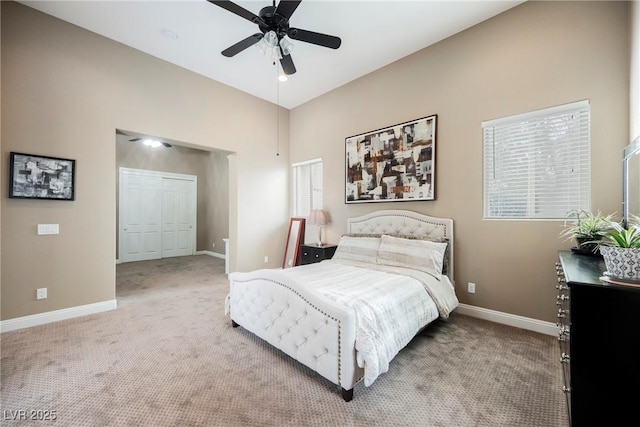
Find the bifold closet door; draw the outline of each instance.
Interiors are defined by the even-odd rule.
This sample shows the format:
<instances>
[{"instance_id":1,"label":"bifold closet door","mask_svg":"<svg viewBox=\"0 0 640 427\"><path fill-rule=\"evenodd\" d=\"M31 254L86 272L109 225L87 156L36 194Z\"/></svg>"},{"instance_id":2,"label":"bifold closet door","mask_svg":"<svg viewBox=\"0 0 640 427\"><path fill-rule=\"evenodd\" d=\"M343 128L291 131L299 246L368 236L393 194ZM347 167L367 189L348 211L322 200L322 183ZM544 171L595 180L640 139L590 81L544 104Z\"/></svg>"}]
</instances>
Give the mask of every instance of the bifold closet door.
<instances>
[{"instance_id":1,"label":"bifold closet door","mask_svg":"<svg viewBox=\"0 0 640 427\"><path fill-rule=\"evenodd\" d=\"M195 184L193 181L167 178L163 178L162 223L162 257L173 257L178 256L193 255L193 220L195 207L192 202L194 198Z\"/></svg>"},{"instance_id":2,"label":"bifold closet door","mask_svg":"<svg viewBox=\"0 0 640 427\"><path fill-rule=\"evenodd\" d=\"M191 255L195 254L197 187L197 176L121 168L120 173L119 218L119 249L118 257L120 262L128 262Z\"/></svg>"},{"instance_id":3,"label":"bifold closet door","mask_svg":"<svg viewBox=\"0 0 640 427\"><path fill-rule=\"evenodd\" d=\"M120 207L121 212L119 260L127 262L161 258L162 204L162 178L157 176L151 176L123 173L121 177L121 188Z\"/></svg>"}]
</instances>

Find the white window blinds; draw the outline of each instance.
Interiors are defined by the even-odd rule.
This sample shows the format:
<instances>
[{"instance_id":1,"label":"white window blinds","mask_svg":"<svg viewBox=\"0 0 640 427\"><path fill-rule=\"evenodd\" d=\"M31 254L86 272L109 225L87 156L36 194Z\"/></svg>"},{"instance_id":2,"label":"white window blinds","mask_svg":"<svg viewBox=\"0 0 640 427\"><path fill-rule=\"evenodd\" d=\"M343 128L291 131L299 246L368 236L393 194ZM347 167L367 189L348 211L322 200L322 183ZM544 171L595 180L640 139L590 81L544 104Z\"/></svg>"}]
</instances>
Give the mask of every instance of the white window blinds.
<instances>
[{"instance_id":1,"label":"white window blinds","mask_svg":"<svg viewBox=\"0 0 640 427\"><path fill-rule=\"evenodd\" d=\"M484 218L489 219L565 219L568 212L573 209L590 209L590 106L588 100L573 103L510 117L483 122L484 166Z\"/></svg>"},{"instance_id":2,"label":"white window blinds","mask_svg":"<svg viewBox=\"0 0 640 427\"><path fill-rule=\"evenodd\" d=\"M293 164L293 216L302 217L308 217L312 209L323 209L323 168L322 159L315 159L309 161Z\"/></svg>"}]
</instances>

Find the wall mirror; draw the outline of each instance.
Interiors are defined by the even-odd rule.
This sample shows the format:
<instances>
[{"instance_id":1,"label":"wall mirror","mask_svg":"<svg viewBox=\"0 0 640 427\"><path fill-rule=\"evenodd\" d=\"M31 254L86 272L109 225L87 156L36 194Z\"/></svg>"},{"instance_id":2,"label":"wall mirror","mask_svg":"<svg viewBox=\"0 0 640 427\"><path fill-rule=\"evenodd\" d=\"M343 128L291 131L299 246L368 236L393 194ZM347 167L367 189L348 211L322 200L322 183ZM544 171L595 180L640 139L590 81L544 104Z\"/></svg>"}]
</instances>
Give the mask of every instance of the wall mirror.
<instances>
[{"instance_id":1,"label":"wall mirror","mask_svg":"<svg viewBox=\"0 0 640 427\"><path fill-rule=\"evenodd\" d=\"M638 137L625 148L623 162L623 224L626 226L631 217L636 217L640 216L640 137Z\"/></svg>"},{"instance_id":2,"label":"wall mirror","mask_svg":"<svg viewBox=\"0 0 640 427\"><path fill-rule=\"evenodd\" d=\"M305 229L305 218L297 218L295 217L290 219L285 247L285 252L283 260L282 269L299 265L300 259L300 248L303 241Z\"/></svg>"}]
</instances>

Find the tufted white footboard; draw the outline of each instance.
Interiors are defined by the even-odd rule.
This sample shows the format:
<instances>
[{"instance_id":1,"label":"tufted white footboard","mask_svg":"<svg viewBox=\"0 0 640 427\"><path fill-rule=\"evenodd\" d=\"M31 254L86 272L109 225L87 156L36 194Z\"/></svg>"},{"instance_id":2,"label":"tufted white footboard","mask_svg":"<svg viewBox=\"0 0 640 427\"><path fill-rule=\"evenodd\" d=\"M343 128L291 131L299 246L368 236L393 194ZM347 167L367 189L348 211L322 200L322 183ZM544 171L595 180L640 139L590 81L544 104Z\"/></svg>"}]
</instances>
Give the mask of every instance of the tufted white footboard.
<instances>
[{"instance_id":1,"label":"tufted white footboard","mask_svg":"<svg viewBox=\"0 0 640 427\"><path fill-rule=\"evenodd\" d=\"M357 366L355 348L355 316L351 309L338 306L330 300L309 291L295 282L278 277L269 270L259 270L247 273L231 273L230 278L230 313L232 321L274 346L342 388L343 398L348 401L353 397L353 387L363 374L363 370Z\"/></svg>"}]
</instances>

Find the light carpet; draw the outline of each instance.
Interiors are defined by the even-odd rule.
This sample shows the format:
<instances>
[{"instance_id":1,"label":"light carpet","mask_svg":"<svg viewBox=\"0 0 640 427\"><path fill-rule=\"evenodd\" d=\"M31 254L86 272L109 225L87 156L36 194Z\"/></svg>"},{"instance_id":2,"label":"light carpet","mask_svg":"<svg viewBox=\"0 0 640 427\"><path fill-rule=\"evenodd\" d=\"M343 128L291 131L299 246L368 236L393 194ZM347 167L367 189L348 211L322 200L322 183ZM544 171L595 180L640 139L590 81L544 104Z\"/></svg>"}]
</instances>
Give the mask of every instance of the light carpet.
<instances>
[{"instance_id":1,"label":"light carpet","mask_svg":"<svg viewBox=\"0 0 640 427\"><path fill-rule=\"evenodd\" d=\"M117 310L1 334L1 387L2 425L115 426L486 426L552 427L568 426L557 338L456 314L447 321L437 321L424 330L391 362L390 370L369 387L357 384L352 402L343 402L339 388L239 327L233 328L224 313L224 299L229 290L222 260L204 255L122 264L117 266ZM55 411L56 421L30 420L30 415L45 414L31 411ZM15 419L23 410L27 419Z\"/></svg>"}]
</instances>

